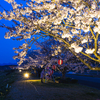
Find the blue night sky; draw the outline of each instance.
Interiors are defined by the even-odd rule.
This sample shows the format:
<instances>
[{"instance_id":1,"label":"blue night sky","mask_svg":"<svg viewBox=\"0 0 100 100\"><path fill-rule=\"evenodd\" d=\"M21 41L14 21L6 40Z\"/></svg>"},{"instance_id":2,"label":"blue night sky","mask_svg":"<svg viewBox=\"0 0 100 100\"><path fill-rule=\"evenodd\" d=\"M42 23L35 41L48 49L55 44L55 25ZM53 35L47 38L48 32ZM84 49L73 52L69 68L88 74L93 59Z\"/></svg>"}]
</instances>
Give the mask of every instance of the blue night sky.
<instances>
[{"instance_id":1,"label":"blue night sky","mask_svg":"<svg viewBox=\"0 0 100 100\"><path fill-rule=\"evenodd\" d=\"M4 38L5 32L9 31L8 30L0 27L0 65L5 64L9 64L9 63L13 64L17 64L16 60L15 60L12 58L15 54L13 48L14 47L19 47L17 46L22 45L23 41L14 41L11 39L6 39ZM4 9L10 11L8 10L12 9L11 5L5 1L4 0L0 0L0 4L2 7L0 7L0 11L3 11L3 7L4 8ZM10 21L0 20L0 26L1 24L1 23L6 24L8 26L12 25L12 23ZM21 3L24 5L26 5L24 0L15 0L18 4ZM35 47L33 44L32 49L37 49L36 46ZM67 3L66 6L67 4L67 8L69 6L70 7ZM65 5L66 4L62 5L65 6Z\"/></svg>"},{"instance_id":2,"label":"blue night sky","mask_svg":"<svg viewBox=\"0 0 100 100\"><path fill-rule=\"evenodd\" d=\"M22 45L23 41L15 41L11 39L6 39L4 38L5 32L9 31L8 30L4 28L2 28L0 27L0 65L11 64L17 64L16 59L15 61L12 57L17 54L14 53L13 47L19 47L17 46ZM0 1L0 5L2 5L4 9L5 7L6 10L10 10L11 9L11 5L6 2L7 1L1 0ZM3 23L9 26L10 25L12 24L8 21L2 20L0 20L0 26L1 24L2 23ZM19 3L21 2L21 3L25 1L19 0L14 0ZM3 10L0 6L0 11L4 11ZM36 47L34 46L31 48L36 49Z\"/></svg>"}]
</instances>

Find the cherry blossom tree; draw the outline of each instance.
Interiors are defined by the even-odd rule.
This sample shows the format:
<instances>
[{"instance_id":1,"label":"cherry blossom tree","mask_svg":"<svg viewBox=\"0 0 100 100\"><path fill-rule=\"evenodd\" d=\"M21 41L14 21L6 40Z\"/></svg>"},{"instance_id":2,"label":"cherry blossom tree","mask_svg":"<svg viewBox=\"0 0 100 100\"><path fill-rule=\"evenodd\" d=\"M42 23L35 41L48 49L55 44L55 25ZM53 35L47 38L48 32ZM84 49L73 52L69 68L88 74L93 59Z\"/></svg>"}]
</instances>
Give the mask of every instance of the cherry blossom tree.
<instances>
[{"instance_id":1,"label":"cherry blossom tree","mask_svg":"<svg viewBox=\"0 0 100 100\"><path fill-rule=\"evenodd\" d=\"M32 50L28 52L27 57L27 62L28 60L27 66L33 66L33 68L43 67L46 68L47 66L51 68L52 68L54 64L56 66L56 70L59 70L62 74L62 78L66 78L65 77L66 72L72 71L77 72L81 72L82 74L87 67L82 64L82 62L77 59L71 52L68 51L70 50L65 50L67 49L63 47L62 43L56 41L52 38L49 39L42 42L36 43L37 47L41 47L40 48L39 50ZM58 64L58 60L61 59L63 60L63 64L61 65ZM56 52L57 48L58 47L59 47L59 51L58 49L59 52ZM26 64L25 65L26 67Z\"/></svg>"},{"instance_id":2,"label":"cherry blossom tree","mask_svg":"<svg viewBox=\"0 0 100 100\"><path fill-rule=\"evenodd\" d=\"M15 25L11 27L4 24L1 25L1 27L6 27L9 31L5 33L5 38L8 39L12 38L14 40L25 40L25 43L21 46L18 47L20 48L14 48L15 52L19 55L15 56L14 57L15 60L17 58L21 60L18 64L20 65L25 59L28 49L30 49L32 45L35 41L40 38L44 39L49 36L53 37L56 40L64 44L63 46L65 47L74 55L84 64L89 68L92 70L100 70L100 67L99 67L100 63L100 31L99 33L100 27L100 5L99 7L100 0L28 0L26 1L26 5L19 4L14 0L4 0L6 1L10 4L11 4L13 9L9 11L4 10L3 12L0 12L0 20L4 19L7 20L12 21ZM91 66L91 63L88 63L86 59L81 59L80 55L86 56L85 58L92 60L97 63L99 64L98 66ZM17 50L20 49L19 51Z\"/></svg>"}]
</instances>

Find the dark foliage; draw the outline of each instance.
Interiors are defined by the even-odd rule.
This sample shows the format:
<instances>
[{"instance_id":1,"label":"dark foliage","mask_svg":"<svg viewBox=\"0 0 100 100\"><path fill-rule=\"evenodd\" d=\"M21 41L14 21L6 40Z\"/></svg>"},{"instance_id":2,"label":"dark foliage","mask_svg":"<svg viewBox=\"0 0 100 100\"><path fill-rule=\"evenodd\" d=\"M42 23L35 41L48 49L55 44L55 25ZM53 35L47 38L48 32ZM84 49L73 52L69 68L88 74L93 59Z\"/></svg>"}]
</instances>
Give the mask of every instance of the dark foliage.
<instances>
[{"instance_id":1,"label":"dark foliage","mask_svg":"<svg viewBox=\"0 0 100 100\"><path fill-rule=\"evenodd\" d=\"M71 77L68 77L64 79L60 78L62 77L58 77L54 79L60 83L77 83L78 81L78 80L70 78Z\"/></svg>"}]
</instances>

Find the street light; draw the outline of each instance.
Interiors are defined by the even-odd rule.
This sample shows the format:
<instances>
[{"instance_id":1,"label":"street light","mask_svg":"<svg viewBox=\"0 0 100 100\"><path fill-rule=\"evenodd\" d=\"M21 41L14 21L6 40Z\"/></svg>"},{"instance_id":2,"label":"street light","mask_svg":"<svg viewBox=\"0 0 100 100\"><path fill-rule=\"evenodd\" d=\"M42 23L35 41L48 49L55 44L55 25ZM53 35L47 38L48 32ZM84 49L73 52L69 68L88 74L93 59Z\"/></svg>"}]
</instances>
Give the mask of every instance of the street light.
<instances>
[{"instance_id":1,"label":"street light","mask_svg":"<svg viewBox=\"0 0 100 100\"><path fill-rule=\"evenodd\" d=\"M19 71L20 72L22 72L21 68Z\"/></svg>"},{"instance_id":2,"label":"street light","mask_svg":"<svg viewBox=\"0 0 100 100\"><path fill-rule=\"evenodd\" d=\"M25 73L24 76L24 77L29 78L29 73Z\"/></svg>"}]
</instances>

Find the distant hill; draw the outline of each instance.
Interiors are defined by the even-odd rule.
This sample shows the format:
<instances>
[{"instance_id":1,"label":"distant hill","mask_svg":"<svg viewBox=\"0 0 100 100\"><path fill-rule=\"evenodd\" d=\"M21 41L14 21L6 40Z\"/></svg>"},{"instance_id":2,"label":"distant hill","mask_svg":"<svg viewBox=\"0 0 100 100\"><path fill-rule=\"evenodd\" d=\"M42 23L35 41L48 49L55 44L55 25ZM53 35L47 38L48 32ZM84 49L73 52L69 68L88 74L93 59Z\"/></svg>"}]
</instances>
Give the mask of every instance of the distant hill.
<instances>
[{"instance_id":1,"label":"distant hill","mask_svg":"<svg viewBox=\"0 0 100 100\"><path fill-rule=\"evenodd\" d=\"M0 63L0 66L11 65L17 65L17 63Z\"/></svg>"},{"instance_id":2,"label":"distant hill","mask_svg":"<svg viewBox=\"0 0 100 100\"><path fill-rule=\"evenodd\" d=\"M10 70L14 67L18 65L3 65L5 66L0 66L0 70Z\"/></svg>"}]
</instances>

